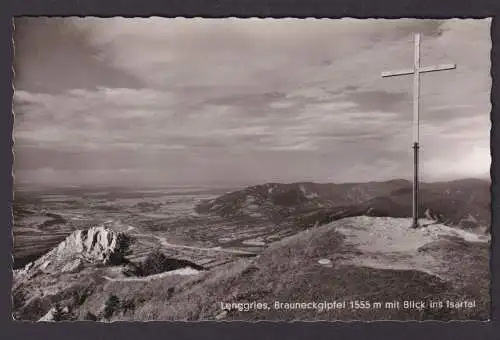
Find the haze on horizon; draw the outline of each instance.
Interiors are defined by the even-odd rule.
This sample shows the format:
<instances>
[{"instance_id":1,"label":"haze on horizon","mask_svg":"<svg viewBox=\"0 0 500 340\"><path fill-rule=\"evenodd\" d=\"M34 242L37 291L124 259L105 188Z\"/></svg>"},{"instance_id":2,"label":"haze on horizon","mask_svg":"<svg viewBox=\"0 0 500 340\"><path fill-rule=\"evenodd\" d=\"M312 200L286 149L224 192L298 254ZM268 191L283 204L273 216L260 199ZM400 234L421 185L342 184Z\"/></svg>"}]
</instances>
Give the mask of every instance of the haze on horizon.
<instances>
[{"instance_id":1,"label":"haze on horizon","mask_svg":"<svg viewBox=\"0 0 500 340\"><path fill-rule=\"evenodd\" d=\"M320 182L361 182L412 177L412 81L411 76L386 79L379 77L382 71L411 67L413 59L412 33L422 32L422 65L456 62L457 70L422 75L421 178L425 182L475 177L490 178L490 20L374 20L284 19L42 18L15 19L14 171L15 183L37 185L131 185L220 184L311 181Z\"/></svg>"}]
</instances>

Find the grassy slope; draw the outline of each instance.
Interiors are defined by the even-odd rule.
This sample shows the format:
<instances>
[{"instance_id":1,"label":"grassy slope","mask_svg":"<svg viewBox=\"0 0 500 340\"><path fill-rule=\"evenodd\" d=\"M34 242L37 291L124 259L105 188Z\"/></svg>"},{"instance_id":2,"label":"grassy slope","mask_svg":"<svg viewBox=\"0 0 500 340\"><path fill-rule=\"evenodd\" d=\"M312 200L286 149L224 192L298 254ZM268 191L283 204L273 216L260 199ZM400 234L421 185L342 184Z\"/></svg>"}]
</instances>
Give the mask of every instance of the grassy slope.
<instances>
[{"instance_id":1,"label":"grassy slope","mask_svg":"<svg viewBox=\"0 0 500 340\"><path fill-rule=\"evenodd\" d=\"M464 271L470 270L465 277L472 278L471 282L465 282L461 288L454 287L436 277L418 271L385 270L350 266L321 267L316 261L324 257L338 259L353 249L347 249L340 235L329 225L303 232L275 244L257 259L241 261L207 273L195 278L183 279L168 278L144 283L133 284L116 282L108 284L93 295L83 307L95 310L109 295L116 295L120 300L132 301L134 308L124 312L119 311L111 318L115 320L189 320L212 319L221 311L219 302L249 302L254 301L272 303L276 300L284 302L295 302L345 300L366 300L383 302L397 300L458 300L464 298L476 300L478 307L474 309L450 310L406 310L402 309L362 310L344 310L319 313L314 310L230 312L225 319L254 320L277 320L360 319L364 320L381 319L437 319L441 320L460 319L487 319L489 314L488 290L489 286L488 249L475 249L480 262L473 261L470 266L464 266ZM426 251L437 251L432 246Z\"/></svg>"}]
</instances>

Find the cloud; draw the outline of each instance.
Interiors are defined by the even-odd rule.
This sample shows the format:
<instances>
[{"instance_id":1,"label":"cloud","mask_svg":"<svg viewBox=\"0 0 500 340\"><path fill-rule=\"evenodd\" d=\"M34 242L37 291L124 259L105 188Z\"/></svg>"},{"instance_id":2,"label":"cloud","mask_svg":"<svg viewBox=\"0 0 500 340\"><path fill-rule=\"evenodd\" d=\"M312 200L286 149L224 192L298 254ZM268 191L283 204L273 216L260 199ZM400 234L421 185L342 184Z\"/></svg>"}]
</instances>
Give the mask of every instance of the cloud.
<instances>
[{"instance_id":1,"label":"cloud","mask_svg":"<svg viewBox=\"0 0 500 340\"><path fill-rule=\"evenodd\" d=\"M491 161L489 145L474 145L473 147L460 154L455 154L451 157L445 159L436 157L425 162L422 171L425 177L429 180L436 180L449 178L450 176L459 177L466 175L470 177L482 177L487 175L490 170ZM452 165L450 168L450 162Z\"/></svg>"},{"instance_id":2,"label":"cloud","mask_svg":"<svg viewBox=\"0 0 500 340\"><path fill-rule=\"evenodd\" d=\"M97 86L112 87L127 85L127 87L143 87L142 81L133 75L104 62L99 57L100 52L96 47L89 43L90 36L84 30L75 30L71 19L59 18L38 17L36 18L17 18L13 21L15 26L14 35L14 48L15 52L14 63L15 76L14 85L30 92L55 93L64 91L68 88L87 88L91 89Z\"/></svg>"},{"instance_id":3,"label":"cloud","mask_svg":"<svg viewBox=\"0 0 500 340\"><path fill-rule=\"evenodd\" d=\"M456 62L457 70L422 75L421 119L422 160L427 176L472 176L488 167L490 67L489 20L407 20L227 19L221 20L183 19L68 18L18 21L20 30L15 38L19 42L14 110L16 114L14 134L17 170L41 180L58 180L44 169L62 170L61 179L71 174L87 182L93 175L112 180L114 170L131 170L120 178L157 181L210 181L223 180L256 181L278 179L285 181L304 179L350 181L411 176L412 110L411 77L381 78L381 71L410 67L413 59L412 31L422 31L422 64ZM474 167L467 163L474 160L483 164ZM51 40L47 47L38 42Z\"/></svg>"}]
</instances>

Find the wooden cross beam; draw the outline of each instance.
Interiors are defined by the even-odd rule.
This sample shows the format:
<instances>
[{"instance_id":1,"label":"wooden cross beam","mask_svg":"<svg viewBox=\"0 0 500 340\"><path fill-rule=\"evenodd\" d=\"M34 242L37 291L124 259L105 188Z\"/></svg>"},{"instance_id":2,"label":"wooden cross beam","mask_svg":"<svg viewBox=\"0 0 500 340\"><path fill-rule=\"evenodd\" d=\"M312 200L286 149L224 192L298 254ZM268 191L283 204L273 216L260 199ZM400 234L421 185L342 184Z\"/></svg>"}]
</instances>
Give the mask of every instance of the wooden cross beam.
<instances>
[{"instance_id":1,"label":"wooden cross beam","mask_svg":"<svg viewBox=\"0 0 500 340\"><path fill-rule=\"evenodd\" d=\"M414 155L414 168L413 191L413 218L412 227L416 228L419 227L418 218L418 204L419 176L418 178L419 170L419 115L420 93L420 74L424 73L456 69L456 64L447 64L421 67L420 62L420 34L416 33L414 36L414 64L412 69L408 69L382 72L382 77L390 77L408 75L413 75L413 121L414 141L412 146Z\"/></svg>"}]
</instances>

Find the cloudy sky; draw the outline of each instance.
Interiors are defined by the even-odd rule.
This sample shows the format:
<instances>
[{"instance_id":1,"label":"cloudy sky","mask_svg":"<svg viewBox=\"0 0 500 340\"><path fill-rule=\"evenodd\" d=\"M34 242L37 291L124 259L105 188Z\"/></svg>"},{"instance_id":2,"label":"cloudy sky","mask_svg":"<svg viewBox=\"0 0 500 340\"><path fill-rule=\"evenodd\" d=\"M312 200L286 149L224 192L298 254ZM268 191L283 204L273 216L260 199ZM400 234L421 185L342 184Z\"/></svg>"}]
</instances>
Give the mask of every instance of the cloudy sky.
<instances>
[{"instance_id":1,"label":"cloudy sky","mask_svg":"<svg viewBox=\"0 0 500 340\"><path fill-rule=\"evenodd\" d=\"M412 177L412 77L380 78L381 71L411 67L413 58L412 32L422 32L422 64L457 63L457 70L424 74L422 78L422 112L421 116L422 174L423 181L488 176L490 164L489 138L490 120L490 20L410 20L224 19L24 18L15 21L15 93L14 97L15 179L17 183L50 184L126 184L253 183L269 181L299 181L304 180L342 182Z\"/></svg>"}]
</instances>

